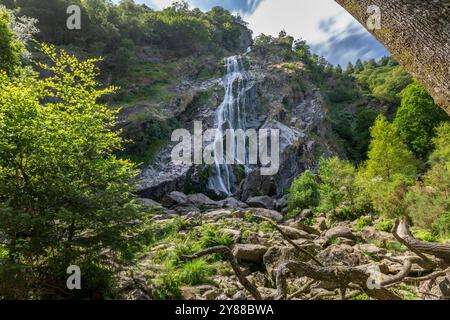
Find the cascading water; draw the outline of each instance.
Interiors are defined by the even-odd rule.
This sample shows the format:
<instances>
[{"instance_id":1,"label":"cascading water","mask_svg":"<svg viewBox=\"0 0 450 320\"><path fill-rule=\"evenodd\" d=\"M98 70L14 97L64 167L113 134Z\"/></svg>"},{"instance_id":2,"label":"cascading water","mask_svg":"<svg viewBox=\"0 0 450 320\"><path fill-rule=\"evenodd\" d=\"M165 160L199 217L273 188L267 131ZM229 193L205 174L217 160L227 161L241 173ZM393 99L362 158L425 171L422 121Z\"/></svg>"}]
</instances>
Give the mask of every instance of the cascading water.
<instances>
[{"instance_id":1,"label":"cascading water","mask_svg":"<svg viewBox=\"0 0 450 320\"><path fill-rule=\"evenodd\" d=\"M225 63L226 73L223 80L224 84L225 94L223 101L215 112L215 125L217 132L214 145L215 163L212 174L209 180L209 188L219 193L230 195L236 191L236 179L233 172L233 168L229 163L225 164L225 155L222 149L222 159L216 155L218 146L223 144L217 142L223 141L226 129L241 129L245 130L248 128L246 108L249 102L249 92L253 85L249 79L240 56L227 57ZM233 160L236 160L235 152L228 157ZM245 162L243 164L245 171L249 169Z\"/></svg>"}]
</instances>

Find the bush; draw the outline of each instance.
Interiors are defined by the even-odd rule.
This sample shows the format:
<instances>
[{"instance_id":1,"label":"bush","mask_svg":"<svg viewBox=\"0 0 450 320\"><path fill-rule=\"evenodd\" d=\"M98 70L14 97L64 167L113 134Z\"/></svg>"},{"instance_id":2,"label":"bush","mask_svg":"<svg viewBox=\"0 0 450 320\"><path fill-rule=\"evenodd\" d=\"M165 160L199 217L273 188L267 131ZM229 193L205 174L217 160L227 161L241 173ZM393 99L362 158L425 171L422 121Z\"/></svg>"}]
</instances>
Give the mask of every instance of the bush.
<instances>
[{"instance_id":1,"label":"bush","mask_svg":"<svg viewBox=\"0 0 450 320\"><path fill-rule=\"evenodd\" d=\"M10 77L0 71L0 150L0 225L0 233L9 253L6 261L0 261L4 265L17 265L18 261L24 268L31 268L30 274L36 278L29 283L30 288L43 288L32 293L35 298L45 294L47 298L74 295L65 286L66 270L69 265L79 265L86 274L90 270L98 270L90 279L96 283L85 282L83 290L75 294L91 297L94 292L87 289L96 287L101 278L105 280L100 288L107 290L109 280L107 275L121 259L128 249L127 239L134 231L140 216L141 208L134 203L134 188L132 182L137 173L134 164L128 161L117 159L113 151L121 149L124 142L117 132L112 130L116 125L116 111L96 102L104 95L113 92L115 88L99 89L99 84L95 79L95 60L81 61L63 51L58 52L54 47L42 45L41 50L48 60L47 64L40 64L40 68L46 71L42 76L29 70L25 71L19 77ZM95 298L104 293L96 291Z\"/></svg>"},{"instance_id":2,"label":"bush","mask_svg":"<svg viewBox=\"0 0 450 320\"><path fill-rule=\"evenodd\" d=\"M319 195L318 184L315 176L311 172L307 170L300 176L292 182L289 193L289 197L288 204L289 210L294 216L304 209L314 208L318 205L319 201Z\"/></svg>"},{"instance_id":3,"label":"bush","mask_svg":"<svg viewBox=\"0 0 450 320\"><path fill-rule=\"evenodd\" d=\"M376 230L381 231L388 232L392 232L392 230L394 226L394 222L391 220L383 219L375 225Z\"/></svg>"},{"instance_id":4,"label":"bush","mask_svg":"<svg viewBox=\"0 0 450 320\"><path fill-rule=\"evenodd\" d=\"M371 217L363 216L359 218L358 218L355 225L356 230L361 230L365 227L371 225L372 221Z\"/></svg>"}]
</instances>

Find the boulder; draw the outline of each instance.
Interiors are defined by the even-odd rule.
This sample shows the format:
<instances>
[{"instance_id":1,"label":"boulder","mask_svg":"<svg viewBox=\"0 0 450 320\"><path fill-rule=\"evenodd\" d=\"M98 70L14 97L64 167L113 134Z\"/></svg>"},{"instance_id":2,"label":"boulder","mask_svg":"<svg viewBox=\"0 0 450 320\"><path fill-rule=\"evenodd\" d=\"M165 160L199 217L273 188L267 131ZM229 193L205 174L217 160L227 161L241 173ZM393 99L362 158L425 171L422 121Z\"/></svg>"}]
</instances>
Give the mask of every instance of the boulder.
<instances>
[{"instance_id":1,"label":"boulder","mask_svg":"<svg viewBox=\"0 0 450 320\"><path fill-rule=\"evenodd\" d=\"M329 242L334 239L339 238L346 238L352 240L354 239L354 236L350 228L346 226L336 226L326 231L324 236L327 242Z\"/></svg>"},{"instance_id":2,"label":"boulder","mask_svg":"<svg viewBox=\"0 0 450 320\"><path fill-rule=\"evenodd\" d=\"M306 232L302 230L297 229L292 227L286 226L280 226L280 228L289 238L293 240L300 239L309 239L311 238L309 234Z\"/></svg>"},{"instance_id":3,"label":"boulder","mask_svg":"<svg viewBox=\"0 0 450 320\"><path fill-rule=\"evenodd\" d=\"M280 213L276 211L262 208L251 208L248 210L252 212L256 215L257 215L269 218L277 222L279 222L283 220L283 215Z\"/></svg>"},{"instance_id":4,"label":"boulder","mask_svg":"<svg viewBox=\"0 0 450 320\"><path fill-rule=\"evenodd\" d=\"M222 204L212 200L210 198L203 194L199 193L200 194L192 194L187 196L188 200L197 207L199 208L206 209L221 208Z\"/></svg>"},{"instance_id":5,"label":"boulder","mask_svg":"<svg viewBox=\"0 0 450 320\"><path fill-rule=\"evenodd\" d=\"M243 209L250 207L245 203L240 201L235 198L231 197L228 198L217 202L220 206L224 208L245 208Z\"/></svg>"},{"instance_id":6,"label":"boulder","mask_svg":"<svg viewBox=\"0 0 450 320\"><path fill-rule=\"evenodd\" d=\"M334 266L339 265L353 267L363 264L365 260L362 254L349 245L343 244L336 244L328 247L317 255L317 258L321 261L327 266Z\"/></svg>"},{"instance_id":7,"label":"boulder","mask_svg":"<svg viewBox=\"0 0 450 320\"><path fill-rule=\"evenodd\" d=\"M273 198L266 196L260 196L256 197L253 197L249 198L246 202L250 207L259 208L264 208L272 210L275 208L275 202Z\"/></svg>"},{"instance_id":8,"label":"boulder","mask_svg":"<svg viewBox=\"0 0 450 320\"><path fill-rule=\"evenodd\" d=\"M161 203L164 207L168 207L169 208L178 205L185 205L189 204L189 200L187 196L183 193L178 191L173 191L163 197Z\"/></svg>"},{"instance_id":9,"label":"boulder","mask_svg":"<svg viewBox=\"0 0 450 320\"><path fill-rule=\"evenodd\" d=\"M190 204L186 205L180 205L172 208L175 210L177 214L184 216L192 213L197 214L201 212L201 210L195 206Z\"/></svg>"},{"instance_id":10,"label":"boulder","mask_svg":"<svg viewBox=\"0 0 450 320\"><path fill-rule=\"evenodd\" d=\"M326 218L324 217L318 217L316 220L316 224L315 224L320 231L325 231L327 228Z\"/></svg>"},{"instance_id":11,"label":"boulder","mask_svg":"<svg viewBox=\"0 0 450 320\"><path fill-rule=\"evenodd\" d=\"M372 226L366 226L359 232L359 236L366 242L383 242L388 240L392 241L396 240L392 234L385 232L376 230L376 228Z\"/></svg>"},{"instance_id":12,"label":"boulder","mask_svg":"<svg viewBox=\"0 0 450 320\"><path fill-rule=\"evenodd\" d=\"M231 210L227 209L218 209L220 210L216 210L208 212L203 214L203 218L204 218L207 220L211 220L216 221L222 218L231 218L233 215Z\"/></svg>"},{"instance_id":13,"label":"boulder","mask_svg":"<svg viewBox=\"0 0 450 320\"><path fill-rule=\"evenodd\" d=\"M222 231L223 233L228 235L233 239L236 244L237 241L238 243L241 238L241 232L237 230L231 229L222 229Z\"/></svg>"},{"instance_id":14,"label":"boulder","mask_svg":"<svg viewBox=\"0 0 450 320\"><path fill-rule=\"evenodd\" d=\"M313 213L311 209L304 209L295 219L295 220L300 221L302 221L308 218L313 217Z\"/></svg>"},{"instance_id":15,"label":"boulder","mask_svg":"<svg viewBox=\"0 0 450 320\"><path fill-rule=\"evenodd\" d=\"M239 259L245 261L257 263L262 263L263 261L264 254L267 252L268 248L264 246L256 244L236 244L233 249L233 253L237 259Z\"/></svg>"},{"instance_id":16,"label":"boulder","mask_svg":"<svg viewBox=\"0 0 450 320\"><path fill-rule=\"evenodd\" d=\"M256 169L249 173L249 175L240 183L238 195L240 200L246 202L250 198L261 194L271 196L276 193L276 189L275 185L273 181L273 177L269 176L262 176L259 169Z\"/></svg>"}]
</instances>

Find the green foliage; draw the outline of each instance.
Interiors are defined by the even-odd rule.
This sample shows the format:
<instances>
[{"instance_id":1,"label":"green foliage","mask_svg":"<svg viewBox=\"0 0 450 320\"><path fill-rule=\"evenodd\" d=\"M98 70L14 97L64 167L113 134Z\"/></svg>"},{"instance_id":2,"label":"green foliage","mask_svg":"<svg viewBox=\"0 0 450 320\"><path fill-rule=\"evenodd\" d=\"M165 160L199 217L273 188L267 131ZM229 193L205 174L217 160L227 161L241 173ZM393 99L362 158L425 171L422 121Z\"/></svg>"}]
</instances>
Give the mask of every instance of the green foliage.
<instances>
[{"instance_id":1,"label":"green foliage","mask_svg":"<svg viewBox=\"0 0 450 320\"><path fill-rule=\"evenodd\" d=\"M388 232L391 233L394 226L394 222L392 220L388 219L384 219L380 221L375 225L376 230L381 231Z\"/></svg>"},{"instance_id":2,"label":"green foliage","mask_svg":"<svg viewBox=\"0 0 450 320\"><path fill-rule=\"evenodd\" d=\"M369 226L372 224L372 218L371 218L367 216L362 216L356 220L355 227L356 230L362 230L364 227Z\"/></svg>"},{"instance_id":3,"label":"green foliage","mask_svg":"<svg viewBox=\"0 0 450 320\"><path fill-rule=\"evenodd\" d=\"M203 228L202 236L198 242L201 248L205 249L208 248L216 246L222 246L231 247L234 243L234 242L230 235L227 234L222 232L216 228L214 227L209 226L205 226L204 230Z\"/></svg>"},{"instance_id":4,"label":"green foliage","mask_svg":"<svg viewBox=\"0 0 450 320\"><path fill-rule=\"evenodd\" d=\"M289 193L289 206L290 216L295 215L299 213L304 209L313 208L317 206L319 202L319 195L318 184L315 176L311 172L307 170L305 172L292 182Z\"/></svg>"},{"instance_id":5,"label":"green foliage","mask_svg":"<svg viewBox=\"0 0 450 320\"><path fill-rule=\"evenodd\" d=\"M20 58L25 49L24 44L17 39L17 35L12 32L10 25L10 16L7 10L0 6L0 72L4 72L10 76L15 73L21 62Z\"/></svg>"},{"instance_id":6,"label":"green foliage","mask_svg":"<svg viewBox=\"0 0 450 320\"><path fill-rule=\"evenodd\" d=\"M129 161L117 159L113 152L121 149L124 142L117 131L111 130L116 124L116 113L108 107L97 102L99 98L114 91L113 87L99 89L99 84L95 79L95 60L91 59L81 62L63 51L57 52L53 46L42 45L41 52L47 56L48 64L38 64L46 73L41 75L28 70L17 77L9 77L4 71L0 75L0 155L0 232L10 254L5 264L33 266L38 283L58 283L59 288L68 295L65 288L65 269L75 263L87 272L88 268L97 274L91 278L99 280L113 268L111 261L119 260L127 247L127 239L138 220L140 209L134 202L132 181L137 173L133 164ZM105 292L95 292L95 285L86 284L80 294L93 295Z\"/></svg>"},{"instance_id":7,"label":"green foliage","mask_svg":"<svg viewBox=\"0 0 450 320\"><path fill-rule=\"evenodd\" d=\"M429 230L414 228L412 230L413 235L417 238L423 241L430 242L436 242L438 241L438 237L435 235Z\"/></svg>"},{"instance_id":8,"label":"green foliage","mask_svg":"<svg viewBox=\"0 0 450 320\"><path fill-rule=\"evenodd\" d=\"M179 276L180 274L180 279L181 283L191 285L195 285L204 284L209 282L209 276L214 273L214 269L211 264L206 261L202 259L198 259L193 261L185 263L180 271Z\"/></svg>"},{"instance_id":9,"label":"green foliage","mask_svg":"<svg viewBox=\"0 0 450 320\"><path fill-rule=\"evenodd\" d=\"M406 192L409 185L413 184L416 178L416 161L399 136L395 127L386 120L384 116L380 115L371 129L371 141L368 154L368 159L364 166L358 173L358 183L364 188L371 199L374 207L380 212L390 216L397 216L405 214L405 205L403 200Z\"/></svg>"},{"instance_id":10,"label":"green foliage","mask_svg":"<svg viewBox=\"0 0 450 320\"><path fill-rule=\"evenodd\" d=\"M435 149L430 156L430 160L431 168L424 176L421 182L417 182L415 186L410 189L406 196L407 207L408 213L416 226L433 230L433 234L444 238L450 236L450 201L449 193L450 169L450 133L450 123L445 123L437 128L437 135L433 140Z\"/></svg>"},{"instance_id":11,"label":"green foliage","mask_svg":"<svg viewBox=\"0 0 450 320\"><path fill-rule=\"evenodd\" d=\"M361 187L356 182L357 173L355 167L348 161L334 157L329 159L321 159L319 172L321 183L319 187L320 199L319 211L327 212L336 209L340 206L346 206L354 210L354 211L363 213L364 209L367 209L367 204L363 200Z\"/></svg>"},{"instance_id":12,"label":"green foliage","mask_svg":"<svg viewBox=\"0 0 450 320\"><path fill-rule=\"evenodd\" d=\"M397 111L394 123L402 137L410 149L416 156L425 158L433 148L432 139L435 133L436 126L441 122L450 120L449 116L440 108L435 104L432 98L419 83L412 83L403 92L401 105Z\"/></svg>"},{"instance_id":13,"label":"green foliage","mask_svg":"<svg viewBox=\"0 0 450 320\"><path fill-rule=\"evenodd\" d=\"M368 178L377 178L381 179L385 182L391 181L395 175L401 175L407 178L415 180L416 174L416 161L401 139L394 125L388 122L383 115L378 116L374 125L370 130L372 139L369 147L368 160L366 163L365 173Z\"/></svg>"},{"instance_id":14,"label":"green foliage","mask_svg":"<svg viewBox=\"0 0 450 320\"><path fill-rule=\"evenodd\" d=\"M356 76L358 82L367 88L372 96L383 101L396 104L400 102L401 98L401 92L406 86L412 82L411 76L400 66L395 66L390 64L378 66L375 62L365 63L364 70L358 71L361 67L355 68Z\"/></svg>"}]
</instances>

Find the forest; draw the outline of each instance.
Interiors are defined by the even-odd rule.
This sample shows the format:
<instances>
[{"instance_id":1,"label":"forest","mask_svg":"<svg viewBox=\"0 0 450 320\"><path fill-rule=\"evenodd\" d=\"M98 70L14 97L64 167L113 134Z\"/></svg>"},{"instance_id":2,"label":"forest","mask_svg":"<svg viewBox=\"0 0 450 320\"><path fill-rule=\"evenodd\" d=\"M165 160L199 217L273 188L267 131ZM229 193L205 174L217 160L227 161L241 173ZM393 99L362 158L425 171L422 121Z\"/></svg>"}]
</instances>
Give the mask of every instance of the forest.
<instances>
[{"instance_id":1,"label":"forest","mask_svg":"<svg viewBox=\"0 0 450 320\"><path fill-rule=\"evenodd\" d=\"M195 300L294 299L311 300L346 299L449 299L450 278L450 117L415 78L391 56L335 66L313 52L307 42L280 31L279 35L254 35L244 19L219 6L205 12L178 1L161 11L127 0L116 3L106 0L0 0L0 299L182 299ZM226 195L210 188L212 179L221 175L219 171L206 165L178 168L167 161L172 130L191 127L192 122L200 119L212 124L225 94L221 79L227 76L223 66L228 56L240 56L240 75L230 90L243 90L233 96L248 110L239 116L255 128L280 128L282 140L280 173L273 177L261 176L258 167L235 166L228 175L237 191ZM82 30L67 30L65 9L73 3L80 6L84 20ZM68 267L75 265L82 271L82 290L70 290L66 285ZM369 266L377 266L381 287L366 287L372 276Z\"/></svg>"}]
</instances>

